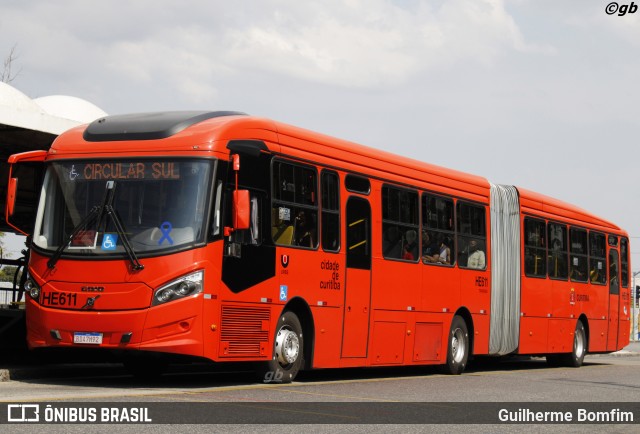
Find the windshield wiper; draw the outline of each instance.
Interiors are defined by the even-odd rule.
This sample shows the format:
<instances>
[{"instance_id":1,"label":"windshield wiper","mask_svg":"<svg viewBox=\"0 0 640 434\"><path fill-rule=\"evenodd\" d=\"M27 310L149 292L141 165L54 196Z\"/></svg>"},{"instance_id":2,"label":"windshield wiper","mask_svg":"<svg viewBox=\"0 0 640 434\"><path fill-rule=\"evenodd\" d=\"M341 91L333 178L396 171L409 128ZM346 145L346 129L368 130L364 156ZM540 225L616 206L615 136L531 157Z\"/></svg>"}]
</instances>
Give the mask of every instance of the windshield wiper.
<instances>
[{"instance_id":1,"label":"windshield wiper","mask_svg":"<svg viewBox=\"0 0 640 434\"><path fill-rule=\"evenodd\" d=\"M104 211L112 220L118 234L122 240L124 248L132 265L132 269L137 271L145 268L139 261L130 243L123 224L113 206L113 201L115 193L115 181L107 181L107 198L104 207Z\"/></svg>"},{"instance_id":2,"label":"windshield wiper","mask_svg":"<svg viewBox=\"0 0 640 434\"><path fill-rule=\"evenodd\" d=\"M47 263L48 268L52 269L60 258L65 249L78 234L88 228L95 221L97 221L96 232L103 225L105 213L111 218L117 231L123 242L123 245L134 270L141 270L145 267L138 260L126 234L124 227L113 207L113 203L115 190L115 182L111 180L106 183L105 191L101 205L95 205L81 222L73 229L66 242L61 244Z\"/></svg>"},{"instance_id":3,"label":"windshield wiper","mask_svg":"<svg viewBox=\"0 0 640 434\"><path fill-rule=\"evenodd\" d=\"M80 232L85 230L95 221L101 218L103 213L104 205L107 199L107 193L106 189L101 205L94 205L89 212L78 225L74 227L66 242L62 242L47 263L49 269L53 269L60 258L65 249ZM108 182L107 187L108 189Z\"/></svg>"}]
</instances>

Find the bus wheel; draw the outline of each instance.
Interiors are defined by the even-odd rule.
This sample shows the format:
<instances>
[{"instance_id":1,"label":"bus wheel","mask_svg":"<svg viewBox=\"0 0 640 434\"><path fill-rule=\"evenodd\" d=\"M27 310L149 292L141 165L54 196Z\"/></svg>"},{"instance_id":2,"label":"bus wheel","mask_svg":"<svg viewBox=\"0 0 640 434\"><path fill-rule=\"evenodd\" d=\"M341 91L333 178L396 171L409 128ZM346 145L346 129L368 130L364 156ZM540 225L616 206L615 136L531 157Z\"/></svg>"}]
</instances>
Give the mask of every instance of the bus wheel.
<instances>
[{"instance_id":1,"label":"bus wheel","mask_svg":"<svg viewBox=\"0 0 640 434\"><path fill-rule=\"evenodd\" d=\"M448 344L446 364L441 368L443 373L457 375L462 373L466 366L469 354L469 342L468 329L466 323L462 317L456 315L453 319L448 337Z\"/></svg>"},{"instance_id":2,"label":"bus wheel","mask_svg":"<svg viewBox=\"0 0 640 434\"><path fill-rule=\"evenodd\" d=\"M583 325L581 321L577 321L574 337L573 348L572 353L556 354L547 355L547 365L555 367L578 367L582 366L585 355L586 355L587 345L586 333Z\"/></svg>"},{"instance_id":3,"label":"bus wheel","mask_svg":"<svg viewBox=\"0 0 640 434\"><path fill-rule=\"evenodd\" d=\"M578 367L582 366L584 358L586 354L587 348L586 332L585 331L584 326L581 321L577 321L574 337L573 349L572 353L564 355L564 365L571 367Z\"/></svg>"},{"instance_id":4,"label":"bus wheel","mask_svg":"<svg viewBox=\"0 0 640 434\"><path fill-rule=\"evenodd\" d=\"M274 339L273 359L265 363L260 371L261 379L264 383L290 383L295 378L303 363L303 337L301 324L297 316L291 310L283 313L278 322Z\"/></svg>"}]
</instances>

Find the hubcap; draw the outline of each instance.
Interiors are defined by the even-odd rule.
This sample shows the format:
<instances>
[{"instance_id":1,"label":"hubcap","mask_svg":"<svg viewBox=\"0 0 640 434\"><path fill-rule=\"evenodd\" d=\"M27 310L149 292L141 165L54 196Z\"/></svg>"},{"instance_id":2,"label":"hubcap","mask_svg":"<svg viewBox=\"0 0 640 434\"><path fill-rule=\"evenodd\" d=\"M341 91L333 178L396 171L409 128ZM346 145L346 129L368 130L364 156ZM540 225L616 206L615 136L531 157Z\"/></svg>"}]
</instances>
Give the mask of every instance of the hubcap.
<instances>
[{"instance_id":1,"label":"hubcap","mask_svg":"<svg viewBox=\"0 0 640 434\"><path fill-rule=\"evenodd\" d=\"M276 352L279 363L284 366L294 363L298 359L300 347L299 344L299 340L297 334L291 330L283 326L278 332L276 338Z\"/></svg>"},{"instance_id":2,"label":"hubcap","mask_svg":"<svg viewBox=\"0 0 640 434\"><path fill-rule=\"evenodd\" d=\"M465 354L465 336L462 330L459 328L454 331L452 335L451 348L453 361L456 363L461 363L464 358Z\"/></svg>"},{"instance_id":3,"label":"hubcap","mask_svg":"<svg viewBox=\"0 0 640 434\"><path fill-rule=\"evenodd\" d=\"M575 337L574 343L576 358L580 358L585 350L583 335L581 332L576 332Z\"/></svg>"}]
</instances>

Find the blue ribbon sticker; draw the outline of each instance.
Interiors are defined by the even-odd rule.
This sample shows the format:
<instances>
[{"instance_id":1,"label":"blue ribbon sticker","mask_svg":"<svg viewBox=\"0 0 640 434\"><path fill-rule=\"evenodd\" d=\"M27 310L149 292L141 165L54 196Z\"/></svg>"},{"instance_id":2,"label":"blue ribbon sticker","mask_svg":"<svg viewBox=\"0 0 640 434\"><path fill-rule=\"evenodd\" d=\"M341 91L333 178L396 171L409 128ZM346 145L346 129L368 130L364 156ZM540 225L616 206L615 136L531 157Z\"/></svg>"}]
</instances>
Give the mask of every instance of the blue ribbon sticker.
<instances>
[{"instance_id":1,"label":"blue ribbon sticker","mask_svg":"<svg viewBox=\"0 0 640 434\"><path fill-rule=\"evenodd\" d=\"M173 241L169 235L172 230L172 226L170 222L166 221L160 225L160 229L163 235L158 242L158 245L161 245L165 239L170 245L174 245Z\"/></svg>"}]
</instances>

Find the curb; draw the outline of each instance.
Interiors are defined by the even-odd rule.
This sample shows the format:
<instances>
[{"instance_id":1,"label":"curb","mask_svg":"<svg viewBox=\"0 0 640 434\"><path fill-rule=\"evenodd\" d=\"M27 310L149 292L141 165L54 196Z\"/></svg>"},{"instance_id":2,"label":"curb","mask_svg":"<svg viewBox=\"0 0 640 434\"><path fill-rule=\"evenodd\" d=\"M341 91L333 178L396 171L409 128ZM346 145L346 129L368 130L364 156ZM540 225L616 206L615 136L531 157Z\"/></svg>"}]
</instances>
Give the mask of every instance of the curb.
<instances>
[{"instance_id":1,"label":"curb","mask_svg":"<svg viewBox=\"0 0 640 434\"><path fill-rule=\"evenodd\" d=\"M599 356L608 356L619 357L636 356L640 355L640 353L638 352L621 350L623 351L612 352L614 353L603 354L599 354Z\"/></svg>"},{"instance_id":2,"label":"curb","mask_svg":"<svg viewBox=\"0 0 640 434\"><path fill-rule=\"evenodd\" d=\"M0 369L0 382L8 382L14 380L21 380L26 379L39 378L43 372L42 368L16 367L14 368L4 368Z\"/></svg>"}]
</instances>

